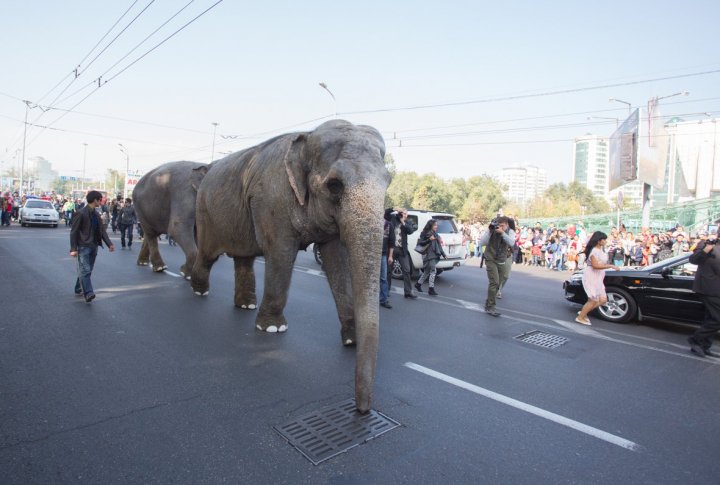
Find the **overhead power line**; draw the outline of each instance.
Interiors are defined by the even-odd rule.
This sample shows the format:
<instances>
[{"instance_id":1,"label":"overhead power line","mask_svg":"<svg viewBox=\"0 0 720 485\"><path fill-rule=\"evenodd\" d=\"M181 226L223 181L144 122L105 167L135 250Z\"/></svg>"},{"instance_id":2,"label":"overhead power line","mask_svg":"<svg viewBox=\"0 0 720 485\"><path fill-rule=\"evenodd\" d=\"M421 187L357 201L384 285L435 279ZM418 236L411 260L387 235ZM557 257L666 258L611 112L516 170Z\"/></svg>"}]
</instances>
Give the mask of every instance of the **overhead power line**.
<instances>
[{"instance_id":1,"label":"overhead power line","mask_svg":"<svg viewBox=\"0 0 720 485\"><path fill-rule=\"evenodd\" d=\"M337 115L349 115L416 110L458 106L476 104L515 100L575 93L617 87L621 87L642 84L653 82L684 78L716 74L720 73L720 69L711 70L685 74L633 81L606 84L576 88L558 90L527 94L522 94L463 101L390 108L384 108L343 112Z\"/></svg>"},{"instance_id":2,"label":"overhead power line","mask_svg":"<svg viewBox=\"0 0 720 485\"><path fill-rule=\"evenodd\" d=\"M99 78L98 81L98 86L65 112L46 126L49 127L53 125L70 113L93 94L106 84L116 78L128 69L172 38L222 2L224 0L217 0L216 2L186 23L178 29L123 68L108 79L101 83ZM45 128L44 128L28 143L31 144L42 134Z\"/></svg>"}]
</instances>

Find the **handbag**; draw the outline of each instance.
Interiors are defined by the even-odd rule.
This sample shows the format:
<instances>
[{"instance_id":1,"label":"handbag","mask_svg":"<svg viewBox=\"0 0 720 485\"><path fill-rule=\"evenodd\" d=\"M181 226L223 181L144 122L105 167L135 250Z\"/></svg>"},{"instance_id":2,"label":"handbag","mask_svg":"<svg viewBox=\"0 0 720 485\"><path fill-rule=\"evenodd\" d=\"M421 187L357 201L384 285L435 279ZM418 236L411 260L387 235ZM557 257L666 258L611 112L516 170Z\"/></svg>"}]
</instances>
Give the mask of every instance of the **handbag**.
<instances>
[{"instance_id":1,"label":"handbag","mask_svg":"<svg viewBox=\"0 0 720 485\"><path fill-rule=\"evenodd\" d=\"M430 243L428 242L429 243L423 245L421 244L417 244L414 249L417 252L423 255L425 255L429 249Z\"/></svg>"}]
</instances>

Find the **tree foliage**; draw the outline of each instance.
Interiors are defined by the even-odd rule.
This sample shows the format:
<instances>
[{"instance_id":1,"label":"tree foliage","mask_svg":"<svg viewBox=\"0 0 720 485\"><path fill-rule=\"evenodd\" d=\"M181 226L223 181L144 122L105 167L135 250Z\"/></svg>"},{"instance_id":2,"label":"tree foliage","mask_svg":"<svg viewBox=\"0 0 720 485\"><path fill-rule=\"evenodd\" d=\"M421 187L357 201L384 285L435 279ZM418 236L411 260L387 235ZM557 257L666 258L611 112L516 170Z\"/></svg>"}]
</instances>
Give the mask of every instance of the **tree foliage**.
<instances>
[{"instance_id":1,"label":"tree foliage","mask_svg":"<svg viewBox=\"0 0 720 485\"><path fill-rule=\"evenodd\" d=\"M501 210L506 214L529 218L554 217L608 212L611 208L603 198L595 196L588 188L577 182L552 184L547 190L524 207L506 200L503 194L505 188L495 179L486 175L471 177L467 179L458 178L446 181L434 174L419 175L414 172L397 172L394 176L386 194L386 207L402 207L451 213L463 220L476 221L489 221ZM394 166L394 160L386 158L386 166Z\"/></svg>"},{"instance_id":2,"label":"tree foliage","mask_svg":"<svg viewBox=\"0 0 720 485\"><path fill-rule=\"evenodd\" d=\"M506 201L503 195L503 187L493 178L486 176L479 176L468 179L454 179L450 181L446 181L434 174L419 175L414 172L399 172L394 177L388 189L386 196L386 207L404 207L422 210L428 210L455 214L463 220L489 220L502 208Z\"/></svg>"}]
</instances>

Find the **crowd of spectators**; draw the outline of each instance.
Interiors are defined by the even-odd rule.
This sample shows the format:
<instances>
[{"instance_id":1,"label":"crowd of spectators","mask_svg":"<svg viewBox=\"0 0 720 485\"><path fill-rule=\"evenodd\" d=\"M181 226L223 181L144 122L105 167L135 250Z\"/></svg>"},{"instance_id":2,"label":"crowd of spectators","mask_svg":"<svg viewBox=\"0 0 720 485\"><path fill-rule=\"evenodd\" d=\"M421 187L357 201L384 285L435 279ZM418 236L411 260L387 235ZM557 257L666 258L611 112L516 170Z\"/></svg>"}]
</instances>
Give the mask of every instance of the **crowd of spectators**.
<instances>
[{"instance_id":1,"label":"crowd of spectators","mask_svg":"<svg viewBox=\"0 0 720 485\"><path fill-rule=\"evenodd\" d=\"M583 269L586 264L583 252L590 234L581 221L561 228L552 223L544 228L539 222L532 226L520 226L517 220L510 217L515 223L515 244L513 250L513 263L545 268L549 270L562 271L572 271ZM658 233L644 227L638 234L628 230L621 223L620 227L614 227L609 231L606 249L610 263L617 266L646 266L668 258L693 251L699 242L708 239L707 228L691 234L679 225ZM460 228L467 246L469 257L482 257L483 249L479 243L480 237L488 225L477 222L472 224L461 224Z\"/></svg>"}]
</instances>

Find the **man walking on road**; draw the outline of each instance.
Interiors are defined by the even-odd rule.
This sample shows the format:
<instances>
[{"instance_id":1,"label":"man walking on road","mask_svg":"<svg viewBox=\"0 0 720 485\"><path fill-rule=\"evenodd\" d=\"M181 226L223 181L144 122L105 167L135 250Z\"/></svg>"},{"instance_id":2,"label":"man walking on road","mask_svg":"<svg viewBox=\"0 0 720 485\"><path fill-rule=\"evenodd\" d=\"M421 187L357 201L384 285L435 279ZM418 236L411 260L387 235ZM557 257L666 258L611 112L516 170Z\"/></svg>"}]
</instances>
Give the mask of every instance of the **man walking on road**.
<instances>
[{"instance_id":1,"label":"man walking on road","mask_svg":"<svg viewBox=\"0 0 720 485\"><path fill-rule=\"evenodd\" d=\"M479 244L487 246L484 253L489 285L485 306L485 310L489 315L497 317L501 315L496 309L496 299L502 283L506 281L509 276L509 267L512 263L512 248L515 243L515 233L509 226L509 221L507 217L500 216L493 220L490 225L488 230L481 236Z\"/></svg>"},{"instance_id":2,"label":"man walking on road","mask_svg":"<svg viewBox=\"0 0 720 485\"><path fill-rule=\"evenodd\" d=\"M704 303L705 311L705 317L701 325L688 340L692 352L698 356L703 358L707 355L720 358L720 354L709 351L714 337L720 329L720 278L720 257L716 245L717 241L715 238L700 242L688 261L698 266L693 286L693 291L701 295Z\"/></svg>"},{"instance_id":3,"label":"man walking on road","mask_svg":"<svg viewBox=\"0 0 720 485\"><path fill-rule=\"evenodd\" d=\"M134 226L137 222L137 217L131 198L126 198L124 206L119 210L119 226L121 233L121 245L123 250L126 246L126 232L127 234L127 245L128 249L131 249L133 237Z\"/></svg>"},{"instance_id":4,"label":"man walking on road","mask_svg":"<svg viewBox=\"0 0 720 485\"><path fill-rule=\"evenodd\" d=\"M102 194L97 191L90 191L87 195L87 204L82 210L78 211L72 219L72 227L70 235L70 256L78 258L78 274L75 286L75 294L84 296L86 302L90 303L95 297L91 281L91 276L97 254L98 247L104 242L108 247L110 252L114 252L114 246L108 236L99 215L95 209L101 205Z\"/></svg>"}]
</instances>

